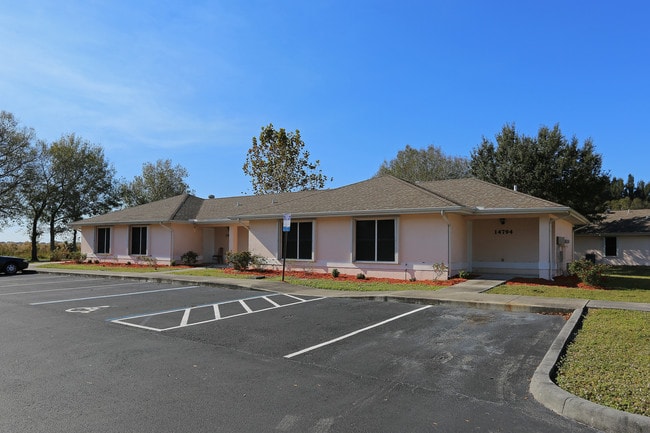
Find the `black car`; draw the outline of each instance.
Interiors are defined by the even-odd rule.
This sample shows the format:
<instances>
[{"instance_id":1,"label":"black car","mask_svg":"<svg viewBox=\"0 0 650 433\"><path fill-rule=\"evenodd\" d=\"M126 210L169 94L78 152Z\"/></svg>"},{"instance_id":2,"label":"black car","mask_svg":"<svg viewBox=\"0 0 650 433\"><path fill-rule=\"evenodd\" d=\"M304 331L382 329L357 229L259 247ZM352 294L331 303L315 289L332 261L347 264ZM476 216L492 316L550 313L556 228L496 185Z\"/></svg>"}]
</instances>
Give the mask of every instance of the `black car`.
<instances>
[{"instance_id":1,"label":"black car","mask_svg":"<svg viewBox=\"0 0 650 433\"><path fill-rule=\"evenodd\" d=\"M8 275L13 275L20 271L24 270L30 265L27 261L21 258L8 256L0 256L0 271Z\"/></svg>"}]
</instances>

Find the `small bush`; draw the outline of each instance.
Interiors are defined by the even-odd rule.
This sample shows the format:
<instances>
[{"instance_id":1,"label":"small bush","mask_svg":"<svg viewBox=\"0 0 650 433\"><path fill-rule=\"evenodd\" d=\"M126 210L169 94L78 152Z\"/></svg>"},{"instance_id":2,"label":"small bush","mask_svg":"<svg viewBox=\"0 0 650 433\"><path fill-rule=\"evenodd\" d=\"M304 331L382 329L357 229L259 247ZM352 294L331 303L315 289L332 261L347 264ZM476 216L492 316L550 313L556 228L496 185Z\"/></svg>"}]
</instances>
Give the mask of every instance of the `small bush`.
<instances>
[{"instance_id":1,"label":"small bush","mask_svg":"<svg viewBox=\"0 0 650 433\"><path fill-rule=\"evenodd\" d=\"M439 263L434 263L433 266L434 278L435 280L439 280L442 275L447 273L448 269L448 268L443 261Z\"/></svg>"},{"instance_id":2,"label":"small bush","mask_svg":"<svg viewBox=\"0 0 650 433\"><path fill-rule=\"evenodd\" d=\"M53 251L51 251L50 256L50 261L62 261L68 258L68 251L60 246L56 246L58 247Z\"/></svg>"},{"instance_id":3,"label":"small bush","mask_svg":"<svg viewBox=\"0 0 650 433\"><path fill-rule=\"evenodd\" d=\"M366 279L366 275L362 273L358 273L356 276L356 278L361 280Z\"/></svg>"},{"instance_id":4,"label":"small bush","mask_svg":"<svg viewBox=\"0 0 650 433\"><path fill-rule=\"evenodd\" d=\"M568 268L570 273L578 277L582 283L594 286L601 286L604 279L604 275L608 270L610 266L603 264L595 264L587 259L582 259L570 263Z\"/></svg>"},{"instance_id":5,"label":"small bush","mask_svg":"<svg viewBox=\"0 0 650 433\"><path fill-rule=\"evenodd\" d=\"M471 275L471 273L467 271L463 270L460 270L458 276L462 279L470 279Z\"/></svg>"},{"instance_id":6,"label":"small bush","mask_svg":"<svg viewBox=\"0 0 650 433\"><path fill-rule=\"evenodd\" d=\"M252 264L256 267L260 267L263 263L263 258L259 256L255 255L248 251L234 252L228 251L226 254L226 262L232 266L236 270L240 271L247 270Z\"/></svg>"},{"instance_id":7,"label":"small bush","mask_svg":"<svg viewBox=\"0 0 650 433\"><path fill-rule=\"evenodd\" d=\"M340 271L336 268L334 268L331 272L332 277L335 278L339 277L340 275Z\"/></svg>"},{"instance_id":8,"label":"small bush","mask_svg":"<svg viewBox=\"0 0 650 433\"><path fill-rule=\"evenodd\" d=\"M182 263L189 266L194 265L197 263L198 255L196 252L190 250L185 253L181 255L181 259Z\"/></svg>"},{"instance_id":9,"label":"small bush","mask_svg":"<svg viewBox=\"0 0 650 433\"><path fill-rule=\"evenodd\" d=\"M154 268L157 269L157 260L155 257L147 256L143 256L138 259L146 264L146 265Z\"/></svg>"}]
</instances>

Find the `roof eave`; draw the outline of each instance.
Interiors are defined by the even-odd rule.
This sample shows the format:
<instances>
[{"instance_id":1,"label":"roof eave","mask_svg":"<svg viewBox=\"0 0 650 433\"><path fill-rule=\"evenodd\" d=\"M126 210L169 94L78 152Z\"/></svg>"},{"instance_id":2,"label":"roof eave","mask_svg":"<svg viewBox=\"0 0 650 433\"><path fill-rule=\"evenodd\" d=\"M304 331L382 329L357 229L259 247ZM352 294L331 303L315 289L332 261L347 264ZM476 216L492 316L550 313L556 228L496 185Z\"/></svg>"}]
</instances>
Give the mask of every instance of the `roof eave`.
<instances>
[{"instance_id":1,"label":"roof eave","mask_svg":"<svg viewBox=\"0 0 650 433\"><path fill-rule=\"evenodd\" d=\"M498 215L502 214L517 215L545 214L562 215L573 220L574 224L588 224L590 220L568 207L553 207L531 208L480 208L476 207L474 213L478 215Z\"/></svg>"}]
</instances>

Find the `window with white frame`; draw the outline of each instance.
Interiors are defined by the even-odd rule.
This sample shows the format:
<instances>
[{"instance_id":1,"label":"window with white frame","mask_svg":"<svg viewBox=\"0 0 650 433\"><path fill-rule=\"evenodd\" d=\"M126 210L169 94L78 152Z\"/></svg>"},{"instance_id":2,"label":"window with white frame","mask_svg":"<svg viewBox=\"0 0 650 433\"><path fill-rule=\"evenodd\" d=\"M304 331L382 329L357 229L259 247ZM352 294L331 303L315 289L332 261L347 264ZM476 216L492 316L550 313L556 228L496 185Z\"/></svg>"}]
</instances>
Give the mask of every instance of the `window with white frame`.
<instances>
[{"instance_id":1,"label":"window with white frame","mask_svg":"<svg viewBox=\"0 0 650 433\"><path fill-rule=\"evenodd\" d=\"M96 254L109 254L111 246L110 244L111 236L111 229L108 227L98 227L97 231Z\"/></svg>"},{"instance_id":2,"label":"window with white frame","mask_svg":"<svg viewBox=\"0 0 650 433\"><path fill-rule=\"evenodd\" d=\"M135 226L131 228L130 250L130 254L135 255L147 255L147 226Z\"/></svg>"},{"instance_id":3,"label":"window with white frame","mask_svg":"<svg viewBox=\"0 0 650 433\"><path fill-rule=\"evenodd\" d=\"M286 259L306 260L310 260L313 259L313 221L302 221L300 222L292 222L290 226L290 230L286 235Z\"/></svg>"},{"instance_id":4,"label":"window with white frame","mask_svg":"<svg viewBox=\"0 0 650 433\"><path fill-rule=\"evenodd\" d=\"M369 220L357 220L355 223L355 261L361 261L394 262L396 259L396 219L371 219Z\"/></svg>"}]
</instances>

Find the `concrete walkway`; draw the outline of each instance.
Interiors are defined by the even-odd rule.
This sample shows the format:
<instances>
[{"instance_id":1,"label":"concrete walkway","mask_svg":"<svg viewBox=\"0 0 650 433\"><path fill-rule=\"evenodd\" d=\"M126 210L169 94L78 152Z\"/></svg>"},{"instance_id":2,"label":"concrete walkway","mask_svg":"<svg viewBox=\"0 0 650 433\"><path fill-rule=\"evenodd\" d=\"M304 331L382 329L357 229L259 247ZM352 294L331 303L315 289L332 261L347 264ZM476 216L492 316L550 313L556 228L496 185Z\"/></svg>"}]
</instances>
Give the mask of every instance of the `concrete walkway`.
<instances>
[{"instance_id":1,"label":"concrete walkway","mask_svg":"<svg viewBox=\"0 0 650 433\"><path fill-rule=\"evenodd\" d=\"M557 413L606 432L619 433L650 433L650 417L633 414L602 406L580 398L561 389L551 379L561 355L580 324L582 317L589 308L623 309L650 312L650 304L604 301L593 301L585 299L551 298L483 293L490 289L504 283L508 277L494 277L475 279L434 291L417 290L407 291L384 291L366 292L325 290L256 278L240 279L192 276L174 272L123 272L83 271L43 268L31 263L30 268L39 272L78 275L88 275L122 279L135 279L165 283L171 282L256 290L309 296L358 298L385 301L397 301L424 304L453 304L466 307L538 313L558 312L571 313L571 317L563 328L534 374L530 386L530 391L539 402Z\"/></svg>"}]
</instances>

